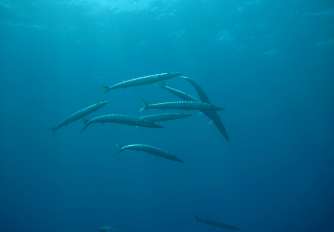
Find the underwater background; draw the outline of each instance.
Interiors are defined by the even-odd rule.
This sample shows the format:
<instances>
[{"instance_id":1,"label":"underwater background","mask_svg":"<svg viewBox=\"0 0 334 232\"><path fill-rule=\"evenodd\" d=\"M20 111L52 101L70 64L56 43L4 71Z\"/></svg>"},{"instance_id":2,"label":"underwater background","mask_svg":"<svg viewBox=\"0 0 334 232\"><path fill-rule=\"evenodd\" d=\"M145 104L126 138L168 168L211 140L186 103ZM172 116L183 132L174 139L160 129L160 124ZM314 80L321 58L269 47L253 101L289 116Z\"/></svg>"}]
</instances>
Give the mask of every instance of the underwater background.
<instances>
[{"instance_id":1,"label":"underwater background","mask_svg":"<svg viewBox=\"0 0 334 232\"><path fill-rule=\"evenodd\" d=\"M200 217L235 225L248 232L279 232L334 231L334 1L268 0L251 1L231 0L31 0L24 1L0 0L0 231L50 232L63 231L98 231L101 226L112 226L120 232L218 231L215 227L200 222L194 223L194 214ZM89 119L104 114L125 114L139 116L163 112L182 112L153 110L138 112L142 105L140 97L149 103L181 100L166 91L151 85L112 90L104 95L99 86L107 86L138 77L165 72L180 72L198 82L214 104L227 109L219 113L230 139L229 143L206 116L194 111L184 111L194 116L183 119L161 123L163 129L138 128L112 123L92 125L80 134L83 123L79 120L62 127L53 134L47 129L53 127L74 112L101 101L109 101L108 105L84 118ZM116 144L126 145L134 143L148 144L167 150L186 163L178 163L142 152L125 151L115 156ZM178 77L166 81L167 85L198 97L197 92L188 82Z\"/></svg>"}]
</instances>

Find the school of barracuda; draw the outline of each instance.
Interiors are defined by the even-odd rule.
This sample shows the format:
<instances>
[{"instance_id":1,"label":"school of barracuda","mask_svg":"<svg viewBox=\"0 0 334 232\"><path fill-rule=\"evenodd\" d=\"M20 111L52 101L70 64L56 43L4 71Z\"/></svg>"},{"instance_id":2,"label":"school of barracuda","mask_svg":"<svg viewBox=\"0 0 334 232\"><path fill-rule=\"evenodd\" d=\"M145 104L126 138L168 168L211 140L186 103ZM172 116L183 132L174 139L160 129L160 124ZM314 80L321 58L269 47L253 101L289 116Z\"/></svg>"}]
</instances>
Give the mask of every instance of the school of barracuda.
<instances>
[{"instance_id":1,"label":"school of barracuda","mask_svg":"<svg viewBox=\"0 0 334 232\"><path fill-rule=\"evenodd\" d=\"M208 117L216 126L227 141L229 141L229 137L217 111L224 110L224 108L213 105L209 98L200 85L192 79L187 77L181 76L182 73L175 72L177 73L164 73L145 76L121 82L111 86L100 86L99 88L104 90L103 94L118 88L125 88L151 84L161 82L155 86L166 90L182 99L182 101L169 102L149 104L141 98L143 105L139 112L150 109L159 109L166 110L170 109L183 110L198 110ZM96 123L116 123L138 127L155 128L162 128L164 127L155 123L184 118L191 116L191 114L179 113L167 113L148 115L140 117L118 114L105 114L88 120L83 118L106 105L108 101L103 102L97 103L80 110L72 114L59 123L57 126L50 128L52 134L61 127L66 125L79 119L82 119L84 125L80 132L81 133L90 125ZM125 150L134 150L148 153L167 159L183 163L183 160L160 148L144 144L131 144L125 146L117 145L119 149L115 152L117 154ZM182 91L166 86L165 81L175 77L188 81L196 90L199 96L200 100Z\"/></svg>"},{"instance_id":2,"label":"school of barracuda","mask_svg":"<svg viewBox=\"0 0 334 232\"><path fill-rule=\"evenodd\" d=\"M187 77L181 76L183 73L161 73L137 78L121 82L111 86L100 86L99 88L104 90L103 94L118 88L125 88L156 83L161 82L155 86L164 89L182 99L182 101L169 102L149 104L141 98L143 105L139 112L150 109L159 109L166 110L170 109L183 110L198 110L210 119L215 124L217 128L227 141L229 141L229 137L217 111L224 110L224 108L213 105L211 101L200 85L192 79ZM82 119L84 125L80 132L81 134L90 125L96 123L114 123L123 124L129 126L152 128L162 128L164 127L155 123L160 122L180 119L192 116L191 114L181 113L165 113L148 115L140 117L118 114L106 114L87 120L84 117L96 111L106 105L109 101L105 101L91 105L72 114L59 123L57 126L50 128L52 134L61 127L66 125L79 119ZM169 152L155 146L144 144L130 144L124 146L118 145L118 150L114 153L117 154L126 150L133 150L145 152L150 154L177 162L184 163L184 161ZM200 100L180 90L166 86L165 81L175 77L188 81L195 89L199 96ZM195 222L202 222L206 224L220 228L235 230L242 230L239 227L232 225L208 219L202 219L194 215L196 219ZM100 232L110 232L115 229L112 227L104 226L100 228Z\"/></svg>"}]
</instances>

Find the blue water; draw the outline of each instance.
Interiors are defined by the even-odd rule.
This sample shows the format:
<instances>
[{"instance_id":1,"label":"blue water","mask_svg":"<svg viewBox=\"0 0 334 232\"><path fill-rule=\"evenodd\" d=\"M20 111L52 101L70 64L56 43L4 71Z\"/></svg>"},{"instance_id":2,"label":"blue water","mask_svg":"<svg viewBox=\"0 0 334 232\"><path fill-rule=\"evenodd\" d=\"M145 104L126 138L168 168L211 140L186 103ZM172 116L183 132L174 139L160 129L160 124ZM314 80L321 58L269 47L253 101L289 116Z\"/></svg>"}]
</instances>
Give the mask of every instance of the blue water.
<instances>
[{"instance_id":1,"label":"blue water","mask_svg":"<svg viewBox=\"0 0 334 232\"><path fill-rule=\"evenodd\" d=\"M218 231L215 227L200 222L194 223L194 215L234 225L248 232L279 232L334 231L334 1L308 1L172 0L161 1L55 0L30 0L24 1L0 0L0 231L48 232L69 231L98 231L101 226L114 226L118 232ZM193 117L161 123L165 129L133 128L118 124L92 125L80 135L83 124L80 119L57 130L54 135L48 130L74 112L101 101L110 101L106 106L85 118L89 119L106 113L139 116L162 111L150 110L139 113L142 98L149 103L180 100L175 96L152 85L113 90L104 95L98 86L115 84L121 81L162 72L181 72L201 85L213 103L226 109L219 113L230 138L228 143L206 116L192 110ZM126 151L114 156L117 144L125 145L142 142L171 152L186 163L178 163L142 152ZM167 81L167 85L198 97L194 88L185 80L175 78Z\"/></svg>"}]
</instances>

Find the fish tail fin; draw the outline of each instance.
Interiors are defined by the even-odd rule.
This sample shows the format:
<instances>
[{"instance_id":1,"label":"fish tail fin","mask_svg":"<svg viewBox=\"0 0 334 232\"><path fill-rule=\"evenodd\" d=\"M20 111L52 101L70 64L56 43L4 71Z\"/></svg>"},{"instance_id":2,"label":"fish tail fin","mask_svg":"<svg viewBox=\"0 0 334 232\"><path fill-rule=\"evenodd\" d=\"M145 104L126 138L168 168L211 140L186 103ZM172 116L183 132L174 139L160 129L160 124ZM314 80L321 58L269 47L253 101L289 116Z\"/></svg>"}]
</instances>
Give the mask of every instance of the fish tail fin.
<instances>
[{"instance_id":1,"label":"fish tail fin","mask_svg":"<svg viewBox=\"0 0 334 232\"><path fill-rule=\"evenodd\" d=\"M143 104L142 108L138 111L141 112L145 110L146 110L146 109L148 105L147 101L146 103L142 98L141 100Z\"/></svg>"},{"instance_id":2,"label":"fish tail fin","mask_svg":"<svg viewBox=\"0 0 334 232\"><path fill-rule=\"evenodd\" d=\"M165 81L163 81L160 83L155 85L156 87L163 88L166 86Z\"/></svg>"},{"instance_id":3,"label":"fish tail fin","mask_svg":"<svg viewBox=\"0 0 334 232\"><path fill-rule=\"evenodd\" d=\"M193 214L195 218L195 221L193 222L198 222L199 220L199 218L194 214Z\"/></svg>"},{"instance_id":4,"label":"fish tail fin","mask_svg":"<svg viewBox=\"0 0 334 232\"><path fill-rule=\"evenodd\" d=\"M101 95L103 95L109 91L110 91L109 86L99 86L100 89L104 90L103 94Z\"/></svg>"},{"instance_id":5,"label":"fish tail fin","mask_svg":"<svg viewBox=\"0 0 334 232\"><path fill-rule=\"evenodd\" d=\"M81 120L83 121L84 125L87 125L87 122L90 121L83 118Z\"/></svg>"},{"instance_id":6,"label":"fish tail fin","mask_svg":"<svg viewBox=\"0 0 334 232\"><path fill-rule=\"evenodd\" d=\"M86 129L89 124L87 124L81 129L80 133L81 133Z\"/></svg>"},{"instance_id":7,"label":"fish tail fin","mask_svg":"<svg viewBox=\"0 0 334 232\"><path fill-rule=\"evenodd\" d=\"M123 151L122 148L124 147L121 145L117 144L118 149L115 154L115 155Z\"/></svg>"},{"instance_id":8,"label":"fish tail fin","mask_svg":"<svg viewBox=\"0 0 334 232\"><path fill-rule=\"evenodd\" d=\"M82 117L83 124L84 122L84 126L81 130L80 133L81 133L86 129L89 124L88 125L88 120L87 120L83 118Z\"/></svg>"},{"instance_id":9,"label":"fish tail fin","mask_svg":"<svg viewBox=\"0 0 334 232\"><path fill-rule=\"evenodd\" d=\"M57 128L53 127L48 129L51 131L52 131L52 136L56 130L56 129Z\"/></svg>"}]
</instances>

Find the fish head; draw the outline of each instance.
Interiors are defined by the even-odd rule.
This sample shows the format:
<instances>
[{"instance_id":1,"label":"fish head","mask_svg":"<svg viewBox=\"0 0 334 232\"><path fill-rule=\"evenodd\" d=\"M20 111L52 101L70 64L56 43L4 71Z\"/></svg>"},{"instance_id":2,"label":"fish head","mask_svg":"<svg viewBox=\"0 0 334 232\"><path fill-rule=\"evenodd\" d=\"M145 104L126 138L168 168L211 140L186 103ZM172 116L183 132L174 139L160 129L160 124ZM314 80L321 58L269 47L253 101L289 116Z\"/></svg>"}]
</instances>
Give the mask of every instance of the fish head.
<instances>
[{"instance_id":1,"label":"fish head","mask_svg":"<svg viewBox=\"0 0 334 232\"><path fill-rule=\"evenodd\" d=\"M106 101L98 103L99 106L102 107L106 105L109 101Z\"/></svg>"}]
</instances>

